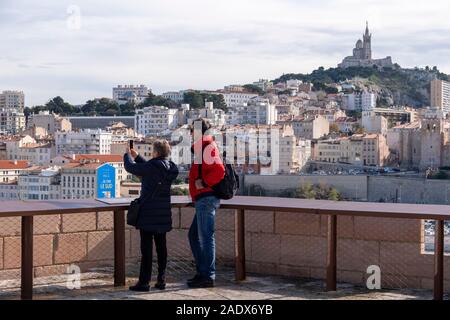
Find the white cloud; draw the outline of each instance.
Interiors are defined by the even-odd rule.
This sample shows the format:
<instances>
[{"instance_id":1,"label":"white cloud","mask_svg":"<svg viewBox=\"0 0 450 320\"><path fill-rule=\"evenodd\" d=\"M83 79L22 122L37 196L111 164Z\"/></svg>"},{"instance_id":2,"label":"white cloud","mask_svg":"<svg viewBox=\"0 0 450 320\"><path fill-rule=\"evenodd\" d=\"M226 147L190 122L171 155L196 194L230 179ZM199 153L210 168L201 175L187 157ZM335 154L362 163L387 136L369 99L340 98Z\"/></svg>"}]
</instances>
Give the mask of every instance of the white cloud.
<instances>
[{"instance_id":1,"label":"white cloud","mask_svg":"<svg viewBox=\"0 0 450 320\"><path fill-rule=\"evenodd\" d=\"M317 1L273 0L220 1L190 0L150 1L146 0L112 1L64 0L60 1L2 0L0 4L0 31L2 35L2 50L0 54L0 89L23 89L27 95L27 104L39 104L58 94L73 103L81 103L95 96L111 96L111 86L120 83L147 83L156 92L173 89L194 88L219 88L230 83L246 83L262 77L273 78L287 72L309 72L320 66L333 67L345 56L349 55L354 44L363 31L365 20L369 20L373 37L373 47L376 57L390 56L403 66L436 65L443 71L450 73L450 22L447 18L450 7L449 1L435 0L432 4L418 1L388 0L321 0ZM81 30L69 30L66 25L67 7L72 4L80 7L82 16Z\"/></svg>"}]
</instances>

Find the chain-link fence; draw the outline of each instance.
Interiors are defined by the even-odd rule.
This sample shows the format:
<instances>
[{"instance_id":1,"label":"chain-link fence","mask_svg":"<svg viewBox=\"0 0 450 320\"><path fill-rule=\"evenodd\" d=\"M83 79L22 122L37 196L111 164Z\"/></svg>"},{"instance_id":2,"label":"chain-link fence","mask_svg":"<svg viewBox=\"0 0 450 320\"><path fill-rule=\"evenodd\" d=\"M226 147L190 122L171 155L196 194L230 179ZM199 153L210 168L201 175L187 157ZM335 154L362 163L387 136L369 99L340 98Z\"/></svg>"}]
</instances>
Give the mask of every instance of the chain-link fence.
<instances>
[{"instance_id":1,"label":"chain-link fence","mask_svg":"<svg viewBox=\"0 0 450 320\"><path fill-rule=\"evenodd\" d=\"M88 213L63 214L35 216L33 225L33 261L34 291L41 293L50 293L56 288L64 288L68 289L75 285L71 276L80 273L81 286L87 282L99 285L112 285L114 269L114 229L113 212L90 212ZM20 287L21 249L21 217L12 217L10 218L0 218L0 299L18 295ZM172 211L173 219L173 230L167 234L168 257L167 276L168 281L183 281L195 275L195 265L188 239L188 232L194 216L194 208L179 209L175 207ZM216 253L217 279L222 279L226 271L234 270L234 210L219 210L216 217ZM136 280L139 272L140 252L140 236L139 231L132 227L126 225L125 236L126 270L129 283ZM157 269L157 257L155 248L153 248L153 265L152 279L156 281Z\"/></svg>"},{"instance_id":2,"label":"chain-link fence","mask_svg":"<svg viewBox=\"0 0 450 320\"><path fill-rule=\"evenodd\" d=\"M351 216L338 216L337 259L337 280L339 284L350 284L369 291L367 284L376 290L378 280L375 276L379 273L379 289L433 289L434 255L434 222L426 220ZM69 274L82 272L82 286L85 279L96 279L95 285L112 285L114 268L114 237L112 212L91 212L75 214L59 214L34 217L34 250L33 255L35 292L45 293L57 288L68 289ZM247 272L251 275L276 275L292 277L325 283L327 259L327 231L328 216L308 213L245 210L245 244ZM0 299L18 295L20 287L21 247L21 217L1 217L0 222ZM188 239L188 234L195 212L194 208L173 208L172 212L173 220L173 230L167 234L168 256L167 281L183 281L195 274L195 266ZM216 215L216 263L218 280L231 280L235 267L235 210L221 208ZM140 238L138 230L125 226L126 270L129 283L135 281L138 275L140 255ZM450 276L448 256L444 257L445 291L449 291ZM450 254L450 238L448 234L448 224L445 224L445 252ZM157 269L156 254L154 249L153 280L156 280Z\"/></svg>"},{"instance_id":3,"label":"chain-link fence","mask_svg":"<svg viewBox=\"0 0 450 320\"><path fill-rule=\"evenodd\" d=\"M339 216L338 221L338 244L337 248L338 282L348 282L369 289L418 289L429 290L433 289L434 255L434 235L433 224L419 219L408 219L386 218ZM450 238L446 236L446 252L449 253Z\"/></svg>"}]
</instances>

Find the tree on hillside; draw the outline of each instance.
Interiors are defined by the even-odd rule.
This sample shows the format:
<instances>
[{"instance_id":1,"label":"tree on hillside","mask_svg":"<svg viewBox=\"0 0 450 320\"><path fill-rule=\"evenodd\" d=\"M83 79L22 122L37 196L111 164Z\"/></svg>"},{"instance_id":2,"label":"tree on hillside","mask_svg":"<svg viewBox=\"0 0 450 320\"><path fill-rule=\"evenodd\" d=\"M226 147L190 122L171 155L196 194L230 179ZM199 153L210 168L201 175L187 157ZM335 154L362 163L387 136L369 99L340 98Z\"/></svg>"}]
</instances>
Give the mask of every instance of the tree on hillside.
<instances>
[{"instance_id":1,"label":"tree on hillside","mask_svg":"<svg viewBox=\"0 0 450 320\"><path fill-rule=\"evenodd\" d=\"M262 95L266 92L259 87L253 84L247 84L243 86L246 90L252 93L256 93L257 94Z\"/></svg>"},{"instance_id":2,"label":"tree on hillside","mask_svg":"<svg viewBox=\"0 0 450 320\"><path fill-rule=\"evenodd\" d=\"M120 106L121 114L121 115L126 116L131 116L135 115L135 111L137 106L136 103L132 102L133 101L129 102Z\"/></svg>"},{"instance_id":3,"label":"tree on hillside","mask_svg":"<svg viewBox=\"0 0 450 320\"><path fill-rule=\"evenodd\" d=\"M164 106L170 108L176 108L179 106L176 102L158 95L156 95L151 92L150 92L144 102L139 105L139 109L140 108L151 106Z\"/></svg>"},{"instance_id":4,"label":"tree on hillside","mask_svg":"<svg viewBox=\"0 0 450 320\"><path fill-rule=\"evenodd\" d=\"M214 108L219 109L223 109L221 110L227 111L227 106L224 99L223 95L219 94L202 93L198 91L190 91L184 93L183 103L189 104L192 109L197 109L204 108L206 102L213 102Z\"/></svg>"},{"instance_id":5,"label":"tree on hillside","mask_svg":"<svg viewBox=\"0 0 450 320\"><path fill-rule=\"evenodd\" d=\"M107 98L101 98L99 99L88 100L85 104L81 109L84 115L89 116L97 115L108 116L121 115L120 105L115 101L111 99Z\"/></svg>"},{"instance_id":6,"label":"tree on hillside","mask_svg":"<svg viewBox=\"0 0 450 320\"><path fill-rule=\"evenodd\" d=\"M65 102L63 98L59 96L56 96L48 101L44 106L35 106L32 110L33 113L37 113L40 111L48 111L65 116L73 114L78 112L79 110L75 107L69 103Z\"/></svg>"}]
</instances>

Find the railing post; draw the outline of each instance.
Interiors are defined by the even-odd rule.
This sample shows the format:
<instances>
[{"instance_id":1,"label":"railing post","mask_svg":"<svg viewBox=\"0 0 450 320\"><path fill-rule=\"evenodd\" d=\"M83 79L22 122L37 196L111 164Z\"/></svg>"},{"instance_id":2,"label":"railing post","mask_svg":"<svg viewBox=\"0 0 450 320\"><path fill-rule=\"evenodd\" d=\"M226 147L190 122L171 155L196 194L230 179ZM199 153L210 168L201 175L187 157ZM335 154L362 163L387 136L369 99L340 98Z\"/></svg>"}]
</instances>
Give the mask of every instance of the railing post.
<instances>
[{"instance_id":1,"label":"railing post","mask_svg":"<svg viewBox=\"0 0 450 320\"><path fill-rule=\"evenodd\" d=\"M326 291L336 291L337 287L336 285L337 279L337 215L328 215L327 230L327 268Z\"/></svg>"},{"instance_id":2,"label":"railing post","mask_svg":"<svg viewBox=\"0 0 450 320\"><path fill-rule=\"evenodd\" d=\"M443 300L443 296L444 268L443 258L444 258L444 220L437 220L435 227L435 233L434 268L434 300Z\"/></svg>"},{"instance_id":3,"label":"railing post","mask_svg":"<svg viewBox=\"0 0 450 320\"><path fill-rule=\"evenodd\" d=\"M237 209L235 212L235 275L236 281L240 281L245 280L246 276L245 253L245 217L243 209Z\"/></svg>"},{"instance_id":4,"label":"railing post","mask_svg":"<svg viewBox=\"0 0 450 320\"><path fill-rule=\"evenodd\" d=\"M115 210L114 213L114 286L125 286L126 281L125 264L126 260L125 251L125 210Z\"/></svg>"},{"instance_id":5,"label":"railing post","mask_svg":"<svg viewBox=\"0 0 450 320\"><path fill-rule=\"evenodd\" d=\"M21 293L21 299L26 300L31 300L33 296L33 216L22 216L21 227Z\"/></svg>"}]
</instances>

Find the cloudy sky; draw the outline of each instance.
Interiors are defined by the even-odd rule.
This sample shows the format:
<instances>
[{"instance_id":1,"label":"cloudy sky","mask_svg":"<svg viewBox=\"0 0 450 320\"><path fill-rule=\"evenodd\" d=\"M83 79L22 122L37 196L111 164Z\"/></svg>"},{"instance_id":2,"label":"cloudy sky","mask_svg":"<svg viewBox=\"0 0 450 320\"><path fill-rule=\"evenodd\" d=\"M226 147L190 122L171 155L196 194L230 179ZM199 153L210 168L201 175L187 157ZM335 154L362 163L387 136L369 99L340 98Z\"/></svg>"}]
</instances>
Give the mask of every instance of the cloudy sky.
<instances>
[{"instance_id":1,"label":"cloudy sky","mask_svg":"<svg viewBox=\"0 0 450 320\"><path fill-rule=\"evenodd\" d=\"M448 0L419 1L393 0L205 0L69 0L0 0L0 90L17 89L26 91L26 105L44 104L51 97L60 95L71 103L80 104L94 97L111 97L111 87L117 84L148 84L155 93L188 88L218 89L228 84L248 83L261 78L273 79L284 73L299 72L307 73L320 66L333 67L346 55L350 55L355 42L361 35L368 19L372 33L374 57L392 56L394 61L405 67L436 65L444 72L450 73L450 4Z\"/></svg>"}]
</instances>

